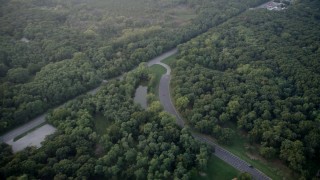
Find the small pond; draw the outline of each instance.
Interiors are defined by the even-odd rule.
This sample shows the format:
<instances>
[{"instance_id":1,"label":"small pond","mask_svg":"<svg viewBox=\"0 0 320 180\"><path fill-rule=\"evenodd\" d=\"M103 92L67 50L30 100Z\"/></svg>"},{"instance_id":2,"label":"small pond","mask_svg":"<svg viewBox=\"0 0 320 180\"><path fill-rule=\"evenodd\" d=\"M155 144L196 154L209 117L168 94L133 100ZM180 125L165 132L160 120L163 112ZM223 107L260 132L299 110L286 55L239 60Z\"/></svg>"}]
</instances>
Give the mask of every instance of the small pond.
<instances>
[{"instance_id":1,"label":"small pond","mask_svg":"<svg viewBox=\"0 0 320 180\"><path fill-rule=\"evenodd\" d=\"M142 86L140 85L136 90L134 98L134 102L140 104L145 110L147 107L147 86Z\"/></svg>"}]
</instances>

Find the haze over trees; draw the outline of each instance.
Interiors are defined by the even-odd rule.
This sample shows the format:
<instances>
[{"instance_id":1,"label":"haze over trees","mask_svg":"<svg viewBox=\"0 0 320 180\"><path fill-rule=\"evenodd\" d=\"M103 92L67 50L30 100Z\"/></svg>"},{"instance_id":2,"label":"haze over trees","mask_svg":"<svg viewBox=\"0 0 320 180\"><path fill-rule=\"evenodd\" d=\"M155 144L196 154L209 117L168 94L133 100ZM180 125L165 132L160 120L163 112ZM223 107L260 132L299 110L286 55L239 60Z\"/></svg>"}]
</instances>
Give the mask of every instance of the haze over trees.
<instances>
[{"instance_id":1,"label":"haze over trees","mask_svg":"<svg viewBox=\"0 0 320 180\"><path fill-rule=\"evenodd\" d=\"M64 1L52 0L44 1L28 0L24 1L2 0L0 7L0 73L1 87L0 132L3 132L36 116L51 108L96 86L104 79L117 76L131 69L138 64L151 58L188 40L250 7L263 2L263 0L231 0L226 2L221 0L214 1L208 0L195 1L177 0L163 0L159 1L147 0L110 0L106 1L98 0L72 0ZM50 72L51 67L57 70ZM65 71L68 67L71 71Z\"/></svg>"},{"instance_id":2,"label":"haze over trees","mask_svg":"<svg viewBox=\"0 0 320 180\"><path fill-rule=\"evenodd\" d=\"M252 142L260 145L260 154L268 159L278 158L282 160L295 172L305 177L310 178L314 176L319 168L320 156L320 103L319 48L320 26L319 19L320 15L318 10L320 6L319 1L295 2L289 9L282 11L250 10L196 38L180 46L178 59L175 64L173 70L174 77L172 82L174 98L178 107L191 126L203 133L210 134L223 144L231 143L235 133L229 124L236 124L238 128L245 131Z\"/></svg>"},{"instance_id":3,"label":"haze over trees","mask_svg":"<svg viewBox=\"0 0 320 180\"><path fill-rule=\"evenodd\" d=\"M123 81L111 81L94 96L86 95L67 103L65 107L58 108L52 111L47 118L48 122L58 128L57 132L46 139L40 149L28 148L12 156L10 148L3 144L1 145L0 174L2 178L12 178L24 176L31 178L50 179L56 178L65 179L69 177L78 178L94 178L157 179L173 178L184 179L189 179L193 171L202 171L206 167L209 153L208 148L194 139L186 129L180 129L175 123L175 119L170 115L162 111L160 104L156 101L152 102L148 109L144 110L133 102L133 95L137 86L151 77L146 66L142 65L136 70L126 75ZM107 125L104 133L97 134L95 120L99 115Z\"/></svg>"},{"instance_id":4,"label":"haze over trees","mask_svg":"<svg viewBox=\"0 0 320 180\"><path fill-rule=\"evenodd\" d=\"M175 119L163 111L160 102L151 97L147 111L134 104L132 96L140 83L154 83L155 79L143 64L133 71L125 75L123 81L111 80L95 95L83 95L56 109L51 109L100 85L103 79L113 78L166 51L180 44L178 59L174 64L172 83L175 105L192 127L199 131L214 136L220 143L231 144L236 133L233 125L244 131L251 142L259 147L259 153L267 159L280 159L302 177L311 178L320 167L320 104L319 49L320 25L319 0L297 1L285 11L247 10L267 0L111 0L49 0L45 1L33 0L0 0L0 134L49 110L47 121L58 129L56 133L49 136L39 149L31 147L13 155L9 146L0 143L0 179L12 178L49 179L87 178L98 179L189 179L192 173L202 172L207 166L210 150L191 136L188 129L180 129L175 123ZM247 174L242 174L240 178L247 178Z\"/></svg>"}]
</instances>

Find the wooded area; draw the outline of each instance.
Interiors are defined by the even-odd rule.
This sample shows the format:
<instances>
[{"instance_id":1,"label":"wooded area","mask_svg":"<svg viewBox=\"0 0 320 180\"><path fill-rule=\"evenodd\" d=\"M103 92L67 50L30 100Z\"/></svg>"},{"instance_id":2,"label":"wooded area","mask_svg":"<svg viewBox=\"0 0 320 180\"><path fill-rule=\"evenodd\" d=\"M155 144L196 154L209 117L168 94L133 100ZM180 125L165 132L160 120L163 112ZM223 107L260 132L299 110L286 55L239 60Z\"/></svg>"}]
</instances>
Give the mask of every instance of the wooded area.
<instances>
[{"instance_id":1,"label":"wooded area","mask_svg":"<svg viewBox=\"0 0 320 180\"><path fill-rule=\"evenodd\" d=\"M58 128L58 132L49 136L40 149L28 148L14 155L11 153L11 149L3 144L1 146L0 171L1 177L24 177L46 179L65 179L69 177L91 179L89 178L152 179L189 179L193 171L201 171L206 167L209 156L209 149L195 140L186 129L180 129L175 123L175 119L168 114L163 112L159 102L154 100L146 111L139 106L134 104L132 96L140 82L150 79L151 75L146 66L142 65L136 70L126 75L123 81L112 81L94 96L86 95L71 101L66 106L53 110L47 118L49 122ZM103 134L96 133L95 119L98 115L102 116L104 121L108 122L109 126L107 126Z\"/></svg>"},{"instance_id":2,"label":"wooded area","mask_svg":"<svg viewBox=\"0 0 320 180\"><path fill-rule=\"evenodd\" d=\"M230 144L236 135L235 130L231 128L230 124L236 124L238 128L244 130L251 142L260 146L260 154L267 159L280 158L296 173L303 177L308 178L314 177L319 168L320 156L320 77L319 73L320 39L320 24L319 1L310 0L301 2L296 1L286 11L250 10L196 38L180 46L178 59L174 65L173 72L174 76L171 83L173 87L174 98L177 106L192 127L201 132L212 135L221 143Z\"/></svg>"},{"instance_id":3,"label":"wooded area","mask_svg":"<svg viewBox=\"0 0 320 180\"><path fill-rule=\"evenodd\" d=\"M222 0L203 0L199 1L189 0L163 0L159 1L149 0L110 0L106 1L100 0L70 0L66 1L54 0L43 1L37 0L16 1L12 0L1 0L0 11L0 92L1 96L0 125L0 132L4 132L13 127L28 121L32 118L61 103L95 87L104 79L117 76L131 69L139 64L193 37L255 5L266 0L231 0L226 2Z\"/></svg>"},{"instance_id":4,"label":"wooded area","mask_svg":"<svg viewBox=\"0 0 320 180\"><path fill-rule=\"evenodd\" d=\"M163 52L176 46L220 23L261 2L257 0L247 1L216 1L204 0L200 1L172 0L155 1L151 0L122 0L112 1L90 0L71 0L67 1L51 0L47 1L31 0L23 1L1 0L0 13L0 87L1 97L0 132L4 132L62 103L99 85L102 80L119 75ZM31 147L13 155L9 146L1 143L0 178L36 178L45 179L90 178L163 179L168 178L189 179L191 175L203 171L206 167L210 152L207 147L194 140L188 131L177 126L173 117L163 112L159 101L151 101L149 107L146 111L134 104L132 99L135 89L140 82L150 79L150 73L142 66L133 73L127 74L123 81L110 81L96 96L84 95L69 102L64 106L50 111L47 121L58 128L57 132L49 136L39 149ZM104 130L97 126L102 124L106 126Z\"/></svg>"},{"instance_id":5,"label":"wooded area","mask_svg":"<svg viewBox=\"0 0 320 180\"><path fill-rule=\"evenodd\" d=\"M191 175L204 172L212 149L194 139L188 129L182 129L177 126L173 117L163 111L160 102L152 95L148 95L148 109L144 110L133 102L134 90L142 83L156 84L157 78L141 63L179 45L177 59L173 64L172 91L176 107L192 128L213 137L223 144L232 144L234 137L239 135L234 126L241 130L254 146L258 146L260 155L267 159L280 159L291 169L295 177L311 179L320 168L320 78L319 74L320 40L320 2L316 0L295 1L284 11L269 11L261 9L247 10L267 0L71 0L64 1L56 0L0 0L0 134L5 132L49 110L47 121L59 130L43 142L41 148L30 147L14 155L8 145L0 144L0 179L28 178L33 179L66 179L70 178L107 179L190 179ZM100 85L103 79L109 79L129 71L140 64L137 69L126 74L123 80L109 80L96 95L85 95L87 91ZM53 109L73 98L65 106ZM245 177L250 174L241 174Z\"/></svg>"}]
</instances>

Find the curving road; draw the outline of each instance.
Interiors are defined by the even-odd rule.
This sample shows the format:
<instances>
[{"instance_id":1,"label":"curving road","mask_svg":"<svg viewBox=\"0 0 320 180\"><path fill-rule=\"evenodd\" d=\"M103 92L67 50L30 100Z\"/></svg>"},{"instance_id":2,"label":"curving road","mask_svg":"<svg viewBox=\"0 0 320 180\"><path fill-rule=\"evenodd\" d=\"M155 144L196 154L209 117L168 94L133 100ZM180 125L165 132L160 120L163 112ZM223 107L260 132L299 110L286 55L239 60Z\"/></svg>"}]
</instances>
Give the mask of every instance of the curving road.
<instances>
[{"instance_id":1,"label":"curving road","mask_svg":"<svg viewBox=\"0 0 320 180\"><path fill-rule=\"evenodd\" d=\"M45 122L45 120L47 113L45 113L24 124L0 136L0 142L2 142L9 143L11 140L12 142L14 138L36 127ZM156 63L158 63L162 60L176 53L177 51L176 47L175 49L169 51L151 60L146 64L149 66L150 66ZM99 86L87 92L85 92L92 95L96 94L101 87L102 86ZM122 77L122 75L119 76L114 78L109 79L109 80L114 79L121 79ZM101 84L104 84L108 82L108 80L103 80ZM63 104L57 107L57 108L61 107L66 103L63 103ZM165 66L170 69L170 67L164 64L162 65Z\"/></svg>"},{"instance_id":2,"label":"curving road","mask_svg":"<svg viewBox=\"0 0 320 180\"><path fill-rule=\"evenodd\" d=\"M257 169L250 167L250 164L249 164L225 149L213 142L214 141L205 135L192 132L193 137L211 146L215 149L214 153L216 156L237 169L242 172L247 172L252 175L254 179L263 180L269 180L270 178ZM170 92L171 68L167 65L161 62L165 58L156 58L148 63L148 67L155 64L158 64L166 68L167 72L161 77L159 85L159 97L160 101L164 108L164 110L176 117L177 123L180 127L184 127L185 123L183 119L179 114L173 104L171 99ZM171 56L178 51L176 49L170 52Z\"/></svg>"},{"instance_id":3,"label":"curving road","mask_svg":"<svg viewBox=\"0 0 320 180\"><path fill-rule=\"evenodd\" d=\"M166 74L161 77L159 87L159 96L160 101L164 108L164 110L168 112L176 117L177 123L180 127L184 127L185 123L183 119L179 114L175 108L173 104L171 99L170 92L171 68L167 65L161 62L161 61L170 56L178 52L176 48L172 50L167 52L149 61L147 64L149 67L155 64L158 64L162 66L167 70ZM254 168L250 168L248 163L247 163L215 143L208 137L204 135L192 132L192 135L197 139L210 145L215 148L214 154L221 159L232 166L241 171L250 173L254 178L260 180L265 179L269 180L270 178L258 170ZM11 140L17 136L37 126L45 121L46 114L42 114L44 115L39 116L33 120L7 133L0 137L0 141L7 142ZM99 88L94 89L86 93L95 94ZM103 81L104 84L108 81ZM58 106L60 107L64 105Z\"/></svg>"},{"instance_id":4,"label":"curving road","mask_svg":"<svg viewBox=\"0 0 320 180\"><path fill-rule=\"evenodd\" d=\"M157 64L161 63L161 61L177 53L178 52L177 48L175 48L171 50L166 52L167 53L164 53L159 56L154 58L149 61L148 62L147 64L149 67L155 64ZM170 73L171 71L171 70L169 66L165 65L166 66L170 69Z\"/></svg>"}]
</instances>

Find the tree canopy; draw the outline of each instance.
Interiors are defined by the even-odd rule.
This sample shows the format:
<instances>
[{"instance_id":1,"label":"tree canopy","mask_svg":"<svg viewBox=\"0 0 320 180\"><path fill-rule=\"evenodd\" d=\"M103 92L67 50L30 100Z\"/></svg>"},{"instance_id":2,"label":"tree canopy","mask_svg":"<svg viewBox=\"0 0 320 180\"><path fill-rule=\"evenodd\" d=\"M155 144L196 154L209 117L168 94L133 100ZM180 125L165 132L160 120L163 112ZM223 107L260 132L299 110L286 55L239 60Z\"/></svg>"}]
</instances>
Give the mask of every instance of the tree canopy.
<instances>
[{"instance_id":1,"label":"tree canopy","mask_svg":"<svg viewBox=\"0 0 320 180\"><path fill-rule=\"evenodd\" d=\"M230 127L230 123L236 124L239 129L246 131L251 142L260 144L260 154L269 159L278 157L288 164L291 169L305 177L311 177L317 172L318 165L308 167L308 164L319 164L320 160L319 118L320 112L320 79L318 67L319 61L319 30L320 26L317 9L320 5L318 1L296 2L284 11L250 10L244 13L184 44L180 45L178 59L174 64L172 85L176 104L179 108L183 99L188 99L187 104L180 110L191 126L200 131L214 136L222 143L231 143L234 132Z\"/></svg>"},{"instance_id":2,"label":"tree canopy","mask_svg":"<svg viewBox=\"0 0 320 180\"><path fill-rule=\"evenodd\" d=\"M53 110L47 117L48 122L57 127L58 131L49 137L42 143L42 147L38 149L31 147L13 155L10 148L3 144L1 145L0 174L2 178L25 176L31 178L49 179L58 178L92 178L149 179L190 179L192 171L202 171L206 166L209 154L208 148L193 138L188 130L179 128L176 124L174 117L162 111L162 109L149 107L146 111L133 102L132 96L140 82L151 76L144 64L133 72L128 73L122 81L111 81L94 96L90 95L83 96L69 102L65 106ZM109 125L105 128L105 133L101 134L96 133L95 120L98 114L103 114L103 121L107 121Z\"/></svg>"},{"instance_id":3,"label":"tree canopy","mask_svg":"<svg viewBox=\"0 0 320 180\"><path fill-rule=\"evenodd\" d=\"M218 0L214 1L210 0L193 1L179 0L163 0L159 1L149 0L116 0L106 1L100 0L62 1L58 0L38 1L29 0L21 1L6 0L1 2L0 11L0 81L1 102L0 119L0 132L3 132L44 112L50 108L99 85L102 79L115 77L131 69L140 63L148 60L209 29L236 15L250 7L265 1L266 0L234 0L228 1ZM36 101L44 107L40 109L33 105L27 105ZM79 60L86 66L79 68ZM51 68L55 68L57 72L47 72ZM34 89L32 93L24 92L30 88ZM78 59L71 63L69 59ZM47 89L48 83L50 83L48 92ZM71 68L68 72L66 68ZM60 74L62 70L65 74Z\"/></svg>"}]
</instances>

